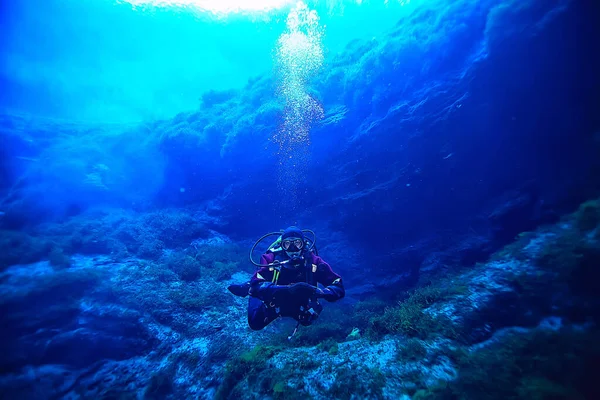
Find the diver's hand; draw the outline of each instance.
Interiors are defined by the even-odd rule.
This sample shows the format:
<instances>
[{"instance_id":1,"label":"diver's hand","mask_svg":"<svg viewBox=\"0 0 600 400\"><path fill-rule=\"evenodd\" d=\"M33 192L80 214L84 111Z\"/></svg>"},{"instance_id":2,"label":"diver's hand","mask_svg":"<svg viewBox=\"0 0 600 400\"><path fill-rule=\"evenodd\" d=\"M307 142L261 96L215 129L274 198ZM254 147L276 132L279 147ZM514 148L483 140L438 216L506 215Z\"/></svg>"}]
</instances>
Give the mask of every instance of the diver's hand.
<instances>
[{"instance_id":1,"label":"diver's hand","mask_svg":"<svg viewBox=\"0 0 600 400\"><path fill-rule=\"evenodd\" d=\"M263 301L269 302L283 298L289 296L289 286L283 285L276 285L271 282L262 282L256 285L252 285L249 291L250 295L259 299Z\"/></svg>"},{"instance_id":2,"label":"diver's hand","mask_svg":"<svg viewBox=\"0 0 600 400\"><path fill-rule=\"evenodd\" d=\"M251 287L250 291L250 295L258 298L261 300L269 302L273 301L276 303L285 302L290 300L295 301L308 299L316 294L320 290L317 287L304 282L301 282L289 285L276 285L270 282L262 282L261 284Z\"/></svg>"},{"instance_id":3,"label":"diver's hand","mask_svg":"<svg viewBox=\"0 0 600 400\"><path fill-rule=\"evenodd\" d=\"M339 299L339 295L333 291L330 287L326 287L323 289L317 288L316 295L317 298L322 298L330 302L334 301L338 299Z\"/></svg>"},{"instance_id":4,"label":"diver's hand","mask_svg":"<svg viewBox=\"0 0 600 400\"><path fill-rule=\"evenodd\" d=\"M294 297L307 298L313 296L319 288L304 282L299 282L289 286L289 291L290 295Z\"/></svg>"}]
</instances>

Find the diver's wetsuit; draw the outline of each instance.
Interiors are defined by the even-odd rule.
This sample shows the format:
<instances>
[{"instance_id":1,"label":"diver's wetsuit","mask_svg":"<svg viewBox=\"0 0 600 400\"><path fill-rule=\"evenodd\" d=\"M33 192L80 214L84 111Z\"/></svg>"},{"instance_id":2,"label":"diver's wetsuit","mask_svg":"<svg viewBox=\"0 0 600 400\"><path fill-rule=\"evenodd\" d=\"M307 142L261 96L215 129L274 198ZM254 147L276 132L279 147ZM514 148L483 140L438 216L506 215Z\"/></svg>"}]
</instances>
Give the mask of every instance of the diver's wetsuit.
<instances>
[{"instance_id":1,"label":"diver's wetsuit","mask_svg":"<svg viewBox=\"0 0 600 400\"><path fill-rule=\"evenodd\" d=\"M316 287L318 283L325 286L322 297L331 302L339 300L345 296L345 291L340 276L333 271L329 264L320 257L311 252L307 253L304 260L295 268L282 267L279 273L265 265L273 263L276 259L280 261L287 259L285 253L270 253L262 254L260 263L265 266L258 270L251 279L250 296L248 310L248 322L251 329L256 330L262 329L274 320L280 316L293 318L303 325L310 325L318 316L322 308L315 296L307 297L306 292L296 293L287 286L295 283L304 282ZM310 312L311 307L314 312Z\"/></svg>"}]
</instances>

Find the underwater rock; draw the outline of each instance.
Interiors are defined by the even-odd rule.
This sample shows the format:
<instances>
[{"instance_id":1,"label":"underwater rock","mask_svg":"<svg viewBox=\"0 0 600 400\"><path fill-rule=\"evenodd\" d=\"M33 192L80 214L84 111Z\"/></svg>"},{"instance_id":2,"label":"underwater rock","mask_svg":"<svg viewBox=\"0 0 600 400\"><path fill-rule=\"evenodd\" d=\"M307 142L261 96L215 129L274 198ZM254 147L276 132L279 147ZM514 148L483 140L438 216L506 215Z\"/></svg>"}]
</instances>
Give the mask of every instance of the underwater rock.
<instances>
[{"instance_id":1,"label":"underwater rock","mask_svg":"<svg viewBox=\"0 0 600 400\"><path fill-rule=\"evenodd\" d=\"M574 326L582 333L589 329L585 318L575 320L571 310L589 299L569 295L570 290L578 290L578 283L562 279L563 273L574 278L580 261L589 262L598 254L588 251L584 257L564 258L564 252L554 252L557 242L565 249L600 248L597 237L598 207L590 201L579 212L556 225L525 234L486 262L438 273L427 272L431 282L422 282L397 304L376 305L373 299L355 300L365 293L348 291L346 302L324 311L312 328L302 328L293 341L284 341L294 325L279 321L261 332L249 332L246 316L247 300L228 295L227 285L248 280L250 272L239 271L222 280L208 278L186 282L169 275L169 267L131 258L118 263L105 256L75 256L70 267L57 270L47 262L9 267L0 277L4 331L1 390L19 398L32 396L35 390L47 397L66 397L79 393L89 397L131 396L212 398L227 394L244 399L299 393L315 399L342 398L405 398L409 396L428 396L441 390L464 390L471 360L482 362L477 355L519 339L516 351L529 344L525 338L551 333L557 335ZM575 263L566 270L544 268L558 261ZM589 319L600 307L583 309ZM587 234L572 236L581 229Z\"/></svg>"},{"instance_id":2,"label":"underwater rock","mask_svg":"<svg viewBox=\"0 0 600 400\"><path fill-rule=\"evenodd\" d=\"M92 270L80 263L67 270L55 270L45 262L32 265L14 266L3 272L0 287L2 295L2 320L6 328L4 332L2 369L15 369L27 365L60 364L83 367L103 359L125 359L147 352L152 345L152 341L140 319L141 313L113 303L107 299L98 300L98 288L103 285L102 278L108 278L109 274L102 274L98 265Z\"/></svg>"},{"instance_id":3,"label":"underwater rock","mask_svg":"<svg viewBox=\"0 0 600 400\"><path fill-rule=\"evenodd\" d=\"M203 246L210 246L215 247L224 246L232 243L231 239L225 235L221 233L217 232L213 230L209 230L209 238L202 238L196 239L191 242L191 246L197 249Z\"/></svg>"},{"instance_id":4,"label":"underwater rock","mask_svg":"<svg viewBox=\"0 0 600 400\"><path fill-rule=\"evenodd\" d=\"M513 239L517 233L529 230L536 225L537 221L540 217L540 211L541 206L540 201L534 193L526 193L516 192L502 196L508 198L488 216L494 237L499 243L505 243Z\"/></svg>"},{"instance_id":5,"label":"underwater rock","mask_svg":"<svg viewBox=\"0 0 600 400\"><path fill-rule=\"evenodd\" d=\"M122 251L106 238L113 233L129 247L117 262L109 257L73 256L70 265L53 266L46 262L15 266L11 256L0 271L0 311L3 330L0 390L9 398L213 398L219 393L242 399L307 395L316 399L347 398L483 398L490 389L515 390L523 398L581 398L536 375L521 377L529 359L549 361L529 347L539 332L555 334L542 344L559 342L566 329L590 333L600 309L595 295L599 261L597 216L591 203L578 218L520 238L500 256L488 261L487 254L525 229L532 229L545 219L537 217L540 199L553 199L547 208L568 209L580 199L597 153L581 153L587 128L578 111L587 107L597 68L565 50L580 31L567 1L484 2L471 9L458 1L440 11L424 8L410 17L422 27L415 30L406 20L387 36L371 41L357 41L325 71L323 92L327 92L326 117L314 136L330 150L306 165L308 180L299 198L310 212L292 214L297 220L322 221L323 230L336 229L345 235L327 249L348 284L349 312L325 312L312 328L322 335L287 343L288 327L281 321L260 332L249 332L245 300L228 295L226 285L246 281L251 273L238 264L242 253L230 238L256 234L257 225L278 224L271 209L283 193L272 183L274 162L263 155L277 145L268 141L281 106L273 101L269 79L254 80L244 93L207 93L202 109L119 136L112 147L147 139L151 150L128 180L118 181L128 190L105 193L108 200L129 205L136 190L171 205L208 202L209 214L191 218L189 212L153 213L123 225L109 218L100 230L95 224L63 225L51 239L78 233L64 242L76 251L107 253ZM42 220L35 195L18 188L0 224L11 229ZM577 354L565 363L592 354L595 342L563 341L556 354ZM575 66L595 72L566 82L567 92L554 84ZM555 182L551 187L529 192L521 188L534 168L540 182ZM49 253L27 238L18 239L25 253L35 253L35 262ZM371 300L383 292L395 301L381 305ZM572 187L564 178L566 172L584 182ZM561 60L565 63L551 75L545 66ZM591 362L572 382L595 371ZM208 223L224 228L220 233L206 232ZM105 183L92 173L87 183ZM515 398L516 394L502 392L497 398ZM354 253L357 241L368 250ZM569 103L574 96L582 101L575 108ZM248 201L248 193L257 193L258 201ZM360 322L361 337L351 334ZM545 374L559 381L564 373ZM128 251L149 259L129 258ZM52 165L53 176L65 176ZM128 154L115 160L131 162ZM522 16L524 22L508 30ZM66 179L65 187L79 187Z\"/></svg>"},{"instance_id":6,"label":"underwater rock","mask_svg":"<svg viewBox=\"0 0 600 400\"><path fill-rule=\"evenodd\" d=\"M129 395L148 392L160 397L172 393L202 393L207 399L225 361L242 348L254 345L265 333L248 336L245 301L228 294L226 287L230 283L247 280L250 274L239 271L229 280L221 282L211 279L183 284L170 277L168 267L130 258L117 263L107 256L89 256L75 255L71 266L65 269L56 269L47 262L9 267L0 274L0 282L3 340L0 345L3 356L0 362L0 392L10 394L13 398L62 397L82 393L89 397ZM202 381L192 378L199 375L207 377Z\"/></svg>"}]
</instances>

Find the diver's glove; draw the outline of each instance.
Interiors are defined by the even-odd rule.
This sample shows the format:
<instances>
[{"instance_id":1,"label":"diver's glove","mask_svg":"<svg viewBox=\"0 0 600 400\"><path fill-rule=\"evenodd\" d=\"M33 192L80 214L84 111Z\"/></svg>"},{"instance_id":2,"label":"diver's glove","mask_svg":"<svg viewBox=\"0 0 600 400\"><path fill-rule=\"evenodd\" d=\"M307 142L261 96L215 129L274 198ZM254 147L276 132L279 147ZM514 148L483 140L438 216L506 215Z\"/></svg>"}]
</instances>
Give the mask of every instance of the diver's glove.
<instances>
[{"instance_id":1,"label":"diver's glove","mask_svg":"<svg viewBox=\"0 0 600 400\"><path fill-rule=\"evenodd\" d=\"M276 285L275 283L269 282L262 282L257 284L252 285L249 292L250 295L259 299L265 302L271 302L284 296L289 293L289 286Z\"/></svg>"},{"instance_id":2,"label":"diver's glove","mask_svg":"<svg viewBox=\"0 0 600 400\"><path fill-rule=\"evenodd\" d=\"M315 295L318 288L307 283L301 282L290 285L279 285L269 282L263 282L257 285L253 285L250 290L250 295L266 302L275 302L284 301L290 299L307 299Z\"/></svg>"},{"instance_id":3,"label":"diver's glove","mask_svg":"<svg viewBox=\"0 0 600 400\"><path fill-rule=\"evenodd\" d=\"M250 283L247 282L243 284L233 284L228 286L228 290L233 294L240 297L244 297L248 296L250 288Z\"/></svg>"},{"instance_id":4,"label":"diver's glove","mask_svg":"<svg viewBox=\"0 0 600 400\"><path fill-rule=\"evenodd\" d=\"M316 297L325 299L329 302L333 302L339 300L345 296L345 290L341 284L341 280L339 283L335 283L322 289L318 288L316 293Z\"/></svg>"},{"instance_id":5,"label":"diver's glove","mask_svg":"<svg viewBox=\"0 0 600 400\"><path fill-rule=\"evenodd\" d=\"M305 282L301 282L290 285L289 288L290 295L296 298L309 298L315 295L319 289L316 287Z\"/></svg>"}]
</instances>

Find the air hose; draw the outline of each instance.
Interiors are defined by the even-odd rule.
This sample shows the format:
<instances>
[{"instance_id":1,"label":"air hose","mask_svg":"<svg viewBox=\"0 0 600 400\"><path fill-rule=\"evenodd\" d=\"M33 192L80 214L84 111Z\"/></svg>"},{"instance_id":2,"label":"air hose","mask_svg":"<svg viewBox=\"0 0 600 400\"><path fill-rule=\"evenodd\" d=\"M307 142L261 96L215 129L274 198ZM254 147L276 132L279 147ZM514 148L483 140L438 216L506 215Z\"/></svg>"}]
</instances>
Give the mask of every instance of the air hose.
<instances>
[{"instance_id":1,"label":"air hose","mask_svg":"<svg viewBox=\"0 0 600 400\"><path fill-rule=\"evenodd\" d=\"M252 247L250 251L249 256L250 262L254 265L258 267L263 267L265 266L253 260L252 256L254 251L258 244L266 238L270 236L277 235L279 236L277 240L269 246L269 248L267 251L271 250L278 246L281 240L281 235L283 231L277 232L271 232L264 235L257 240ZM308 245L307 250L309 251L316 250L316 236L313 230L305 229L301 231L304 233L308 233L312 234L313 238L312 240L309 239L305 239Z\"/></svg>"}]
</instances>

